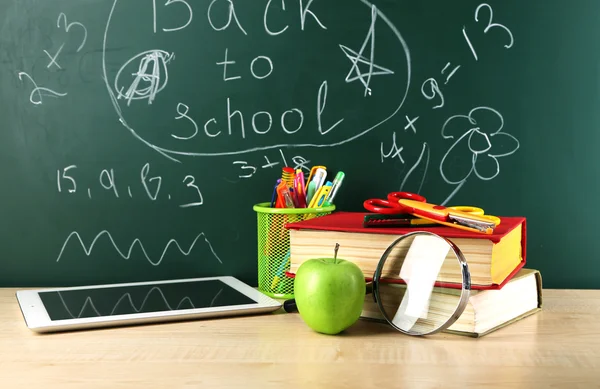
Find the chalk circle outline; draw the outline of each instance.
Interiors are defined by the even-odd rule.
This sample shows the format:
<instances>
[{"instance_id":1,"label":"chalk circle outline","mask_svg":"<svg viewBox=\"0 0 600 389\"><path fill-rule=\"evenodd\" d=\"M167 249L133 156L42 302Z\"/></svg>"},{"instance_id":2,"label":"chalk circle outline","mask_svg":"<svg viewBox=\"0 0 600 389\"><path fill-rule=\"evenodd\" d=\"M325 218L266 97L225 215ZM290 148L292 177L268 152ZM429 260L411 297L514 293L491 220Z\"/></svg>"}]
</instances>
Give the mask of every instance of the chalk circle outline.
<instances>
[{"instance_id":1,"label":"chalk circle outline","mask_svg":"<svg viewBox=\"0 0 600 389\"><path fill-rule=\"evenodd\" d=\"M125 119L117 98L109 83L106 64L106 51L108 34L112 17L117 4L119 0L114 0L113 4L109 13L104 33L102 52L102 62L103 78L111 101L119 118L119 122L137 139L152 149L153 149L167 158L176 162L181 162L174 156L188 156L195 157L218 156L236 155L266 150L291 147L292 148L321 148L336 147L355 140L365 135L393 118L401 109L407 97L411 81L411 61L409 48L401 34L391 21L377 8L377 16L386 23L391 30L402 45L407 67L407 75L406 88L402 98L397 108L388 116L377 123L346 139L332 143L326 143L320 144L314 143L292 144L280 144L265 146L253 147L241 150L233 151L211 152L193 152L173 150L167 149L153 144L143 138L129 125ZM372 4L366 0L358 0L370 8L372 8Z\"/></svg>"}]
</instances>

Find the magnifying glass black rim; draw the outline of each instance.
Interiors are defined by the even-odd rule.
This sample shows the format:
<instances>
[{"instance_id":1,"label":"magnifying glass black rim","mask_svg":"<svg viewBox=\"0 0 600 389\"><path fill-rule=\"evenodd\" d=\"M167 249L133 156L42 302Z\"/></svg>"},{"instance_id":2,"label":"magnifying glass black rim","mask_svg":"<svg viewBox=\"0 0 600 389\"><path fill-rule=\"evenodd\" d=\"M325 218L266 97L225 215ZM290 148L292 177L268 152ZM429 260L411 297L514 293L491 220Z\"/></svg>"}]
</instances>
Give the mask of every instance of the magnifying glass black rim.
<instances>
[{"instance_id":1,"label":"magnifying glass black rim","mask_svg":"<svg viewBox=\"0 0 600 389\"><path fill-rule=\"evenodd\" d=\"M434 233L427 231L415 231L403 235L390 244L380 259L374 274L372 282L373 293L373 297L386 321L397 330L408 335L421 336L434 334L444 330L451 326L460 316L463 312L468 302L471 288L471 278L466 259L459 248L450 240ZM381 274L385 263L389 255L399 242L414 235L422 235L425 234L430 235L445 240L453 251L461 267L462 281L462 289L459 302L454 312L445 323L429 332L423 332L407 331L402 329L397 326L390 320L385 311L379 295L379 287Z\"/></svg>"}]
</instances>

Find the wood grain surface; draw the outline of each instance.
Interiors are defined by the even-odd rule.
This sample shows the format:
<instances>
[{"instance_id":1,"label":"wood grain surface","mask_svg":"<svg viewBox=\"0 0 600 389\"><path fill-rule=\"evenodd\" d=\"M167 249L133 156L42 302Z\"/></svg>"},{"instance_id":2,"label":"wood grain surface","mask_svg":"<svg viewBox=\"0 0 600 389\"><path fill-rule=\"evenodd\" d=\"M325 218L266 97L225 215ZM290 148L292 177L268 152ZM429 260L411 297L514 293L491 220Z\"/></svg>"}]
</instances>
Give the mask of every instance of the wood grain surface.
<instances>
[{"instance_id":1,"label":"wood grain surface","mask_svg":"<svg viewBox=\"0 0 600 389\"><path fill-rule=\"evenodd\" d=\"M479 339L443 334L424 338L410 337L396 332L384 324L361 320L343 334L332 336L315 333L304 324L298 314L277 313L264 315L39 335L26 328L15 297L15 289L0 289L0 375L3 388L190 388L194 387L249 388L462 388L466 387L521 388L600 388L600 290L544 290L544 304L541 312Z\"/></svg>"}]
</instances>

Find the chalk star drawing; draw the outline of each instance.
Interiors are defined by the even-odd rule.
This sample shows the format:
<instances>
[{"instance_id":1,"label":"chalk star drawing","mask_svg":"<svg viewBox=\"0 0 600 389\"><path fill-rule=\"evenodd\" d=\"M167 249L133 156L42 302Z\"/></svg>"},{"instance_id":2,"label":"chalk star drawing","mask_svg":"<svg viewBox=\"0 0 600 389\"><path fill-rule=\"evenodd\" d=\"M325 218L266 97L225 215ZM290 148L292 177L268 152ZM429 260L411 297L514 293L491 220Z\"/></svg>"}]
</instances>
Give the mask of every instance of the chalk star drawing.
<instances>
[{"instance_id":1,"label":"chalk star drawing","mask_svg":"<svg viewBox=\"0 0 600 389\"><path fill-rule=\"evenodd\" d=\"M339 45L341 49L349 60L352 62L352 66L345 79L346 83L349 83L358 80L365 86L365 96L372 93L371 88L369 87L372 76L394 74L392 70L383 67L374 63L375 45L375 25L377 17L377 9L375 5L371 5L371 23L366 37L358 53L344 45ZM360 63L368 65L368 73L362 73L359 67L358 63ZM363 54L369 42L370 42L370 57L367 59Z\"/></svg>"}]
</instances>

